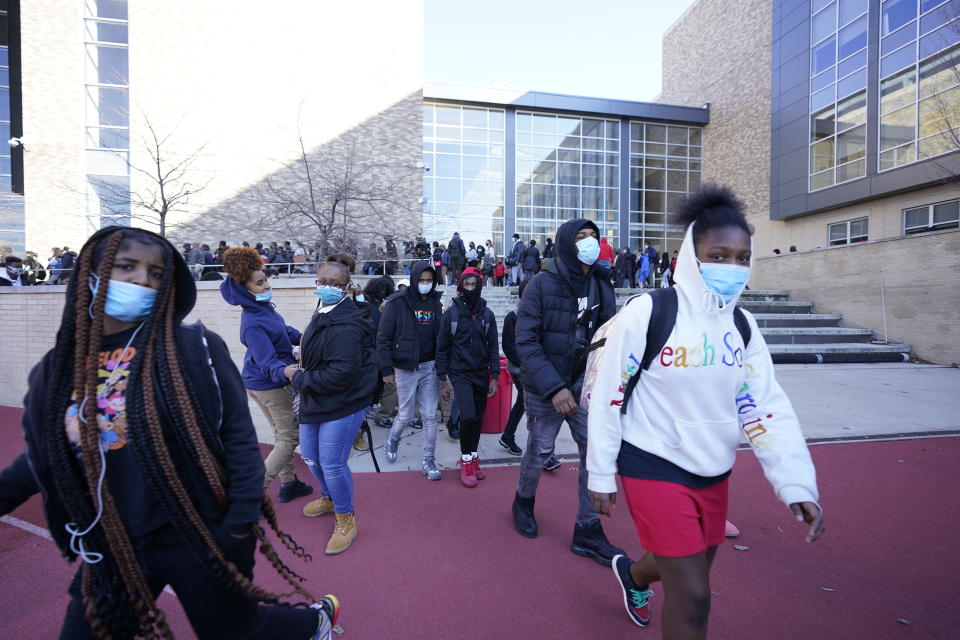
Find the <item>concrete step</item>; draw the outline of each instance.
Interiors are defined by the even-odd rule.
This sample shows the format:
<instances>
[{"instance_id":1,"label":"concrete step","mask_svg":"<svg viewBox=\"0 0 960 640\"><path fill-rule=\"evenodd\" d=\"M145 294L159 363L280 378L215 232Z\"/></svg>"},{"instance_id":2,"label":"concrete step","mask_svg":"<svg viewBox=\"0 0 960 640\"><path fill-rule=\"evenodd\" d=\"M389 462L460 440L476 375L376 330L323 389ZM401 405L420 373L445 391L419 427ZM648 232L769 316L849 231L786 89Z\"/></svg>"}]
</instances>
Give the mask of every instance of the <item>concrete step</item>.
<instances>
[{"instance_id":1,"label":"concrete step","mask_svg":"<svg viewBox=\"0 0 960 640\"><path fill-rule=\"evenodd\" d=\"M816 327L839 327L841 316L838 314L810 314L788 313L776 313L764 314L754 314L755 320L760 328Z\"/></svg>"},{"instance_id":2,"label":"concrete step","mask_svg":"<svg viewBox=\"0 0 960 640\"><path fill-rule=\"evenodd\" d=\"M909 345L897 343L879 344L866 342L862 343L811 343L795 345L785 344L769 344L769 351L773 354L784 354L788 353L803 354L813 354L820 353L825 354L850 353L908 353L912 350Z\"/></svg>"},{"instance_id":3,"label":"concrete step","mask_svg":"<svg viewBox=\"0 0 960 640\"><path fill-rule=\"evenodd\" d=\"M754 301L750 300L741 302L739 306L754 314L813 314L813 303L809 302L783 301Z\"/></svg>"},{"instance_id":4,"label":"concrete step","mask_svg":"<svg viewBox=\"0 0 960 640\"><path fill-rule=\"evenodd\" d=\"M761 332L768 344L789 344L793 345L810 344L859 343L868 341L873 338L873 332L868 329L847 328L839 327L792 327L788 328L762 328Z\"/></svg>"},{"instance_id":5,"label":"concrete step","mask_svg":"<svg viewBox=\"0 0 960 640\"><path fill-rule=\"evenodd\" d=\"M910 360L911 346L903 344L845 343L819 344L810 344L797 345L775 344L768 345L774 364L819 364L852 363L904 362Z\"/></svg>"}]
</instances>

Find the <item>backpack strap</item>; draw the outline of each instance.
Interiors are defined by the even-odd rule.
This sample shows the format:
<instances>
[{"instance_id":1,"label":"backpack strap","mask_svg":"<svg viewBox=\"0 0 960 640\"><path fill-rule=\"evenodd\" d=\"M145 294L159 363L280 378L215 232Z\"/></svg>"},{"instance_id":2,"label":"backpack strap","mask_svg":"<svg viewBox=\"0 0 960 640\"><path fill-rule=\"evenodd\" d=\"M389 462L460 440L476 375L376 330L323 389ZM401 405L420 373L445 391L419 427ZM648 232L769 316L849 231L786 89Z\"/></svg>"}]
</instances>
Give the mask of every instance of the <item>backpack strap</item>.
<instances>
[{"instance_id":1,"label":"backpack strap","mask_svg":"<svg viewBox=\"0 0 960 640\"><path fill-rule=\"evenodd\" d=\"M451 335L456 335L458 327L458 315L457 308L456 304L451 304L450 308L451 316Z\"/></svg>"},{"instance_id":2,"label":"backpack strap","mask_svg":"<svg viewBox=\"0 0 960 640\"><path fill-rule=\"evenodd\" d=\"M650 294L652 302L652 311L647 330L646 345L640 368L632 374L624 389L620 413L625 415L628 403L643 371L648 370L654 358L660 353L667 341L675 325L678 309L678 300L676 288L670 287L653 290Z\"/></svg>"},{"instance_id":3,"label":"backpack strap","mask_svg":"<svg viewBox=\"0 0 960 640\"><path fill-rule=\"evenodd\" d=\"M738 306L734 308L734 319L735 325L741 335L745 348L749 345L750 340L752 336L752 330L746 316L741 308Z\"/></svg>"}]
</instances>

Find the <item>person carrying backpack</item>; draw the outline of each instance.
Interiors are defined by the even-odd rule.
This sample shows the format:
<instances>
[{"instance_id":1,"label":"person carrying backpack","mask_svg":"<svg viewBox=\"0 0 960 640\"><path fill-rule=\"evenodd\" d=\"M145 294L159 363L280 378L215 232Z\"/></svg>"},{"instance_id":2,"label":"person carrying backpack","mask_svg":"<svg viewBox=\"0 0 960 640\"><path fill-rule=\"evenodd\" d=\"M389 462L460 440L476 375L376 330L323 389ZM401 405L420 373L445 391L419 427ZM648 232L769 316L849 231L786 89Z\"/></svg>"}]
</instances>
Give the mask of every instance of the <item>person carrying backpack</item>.
<instances>
[{"instance_id":1,"label":"person carrying backpack","mask_svg":"<svg viewBox=\"0 0 960 640\"><path fill-rule=\"evenodd\" d=\"M486 476L479 466L478 453L482 422L487 400L497 393L499 367L499 347L496 317L481 296L483 276L474 266L464 269L457 287L459 295L453 298L451 306L443 313L437 344L436 370L441 381L448 377L460 411L459 438L461 448L460 471L460 482L470 489Z\"/></svg>"},{"instance_id":2,"label":"person carrying backpack","mask_svg":"<svg viewBox=\"0 0 960 640\"><path fill-rule=\"evenodd\" d=\"M594 337L582 401L589 404L587 461L589 498L598 512L609 516L617 493L616 473L621 476L625 499L646 554L636 563L624 556L614 557L613 568L630 618L641 627L650 623L650 583L663 581L663 636L706 639L711 596L709 570L723 536L728 502L728 481L741 435L747 438L776 494L797 519L810 525L805 540L813 543L824 531L814 468L794 410L776 380L770 353L753 317L735 306L750 274L752 260L751 231L738 200L725 188L706 186L687 200L678 214L678 224L688 225L674 276L676 287L636 297Z\"/></svg>"}]
</instances>

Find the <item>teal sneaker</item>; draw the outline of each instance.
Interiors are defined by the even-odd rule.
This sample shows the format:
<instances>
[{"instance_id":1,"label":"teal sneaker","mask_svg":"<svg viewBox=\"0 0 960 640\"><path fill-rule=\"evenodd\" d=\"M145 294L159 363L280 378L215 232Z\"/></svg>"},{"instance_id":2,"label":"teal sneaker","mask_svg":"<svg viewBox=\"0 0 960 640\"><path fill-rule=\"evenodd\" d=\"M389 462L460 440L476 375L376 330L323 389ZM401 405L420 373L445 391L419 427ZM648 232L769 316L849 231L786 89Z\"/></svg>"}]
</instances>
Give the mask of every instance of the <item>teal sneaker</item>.
<instances>
[{"instance_id":1,"label":"teal sneaker","mask_svg":"<svg viewBox=\"0 0 960 640\"><path fill-rule=\"evenodd\" d=\"M649 625L651 618L649 599L654 595L647 585L637 586L634 582L630 573L632 561L624 555L618 555L613 558L611 565L624 596L624 603L628 614L634 623L642 627Z\"/></svg>"},{"instance_id":2,"label":"teal sneaker","mask_svg":"<svg viewBox=\"0 0 960 640\"><path fill-rule=\"evenodd\" d=\"M340 608L338 599L333 594L327 594L319 602L310 606L318 611L319 622L316 633L312 636L312 640L332 640L334 631L337 631L338 635L343 632L336 626Z\"/></svg>"}]
</instances>

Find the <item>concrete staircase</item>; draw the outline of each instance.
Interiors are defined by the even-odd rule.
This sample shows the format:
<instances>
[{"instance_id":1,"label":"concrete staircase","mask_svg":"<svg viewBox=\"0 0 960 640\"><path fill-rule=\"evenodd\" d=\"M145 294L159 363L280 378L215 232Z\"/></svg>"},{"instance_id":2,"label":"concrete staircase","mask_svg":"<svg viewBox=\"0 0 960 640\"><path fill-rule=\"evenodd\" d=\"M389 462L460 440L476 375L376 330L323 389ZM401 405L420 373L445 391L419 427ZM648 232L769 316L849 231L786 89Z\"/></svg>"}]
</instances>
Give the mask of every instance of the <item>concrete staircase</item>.
<instances>
[{"instance_id":1,"label":"concrete staircase","mask_svg":"<svg viewBox=\"0 0 960 640\"><path fill-rule=\"evenodd\" d=\"M901 362L909 359L910 346L903 344L880 344L871 342L875 336L872 330L842 326L842 316L835 314L820 314L815 312L813 303L789 300L789 291L767 290L746 291L740 298L740 306L753 314L766 341L775 363ZM502 327L503 320L508 312L516 309L516 287L485 287L483 295L498 321L498 327ZM616 289L618 306L640 291L635 289ZM444 293L444 305L455 292L453 287L447 287Z\"/></svg>"}]
</instances>

